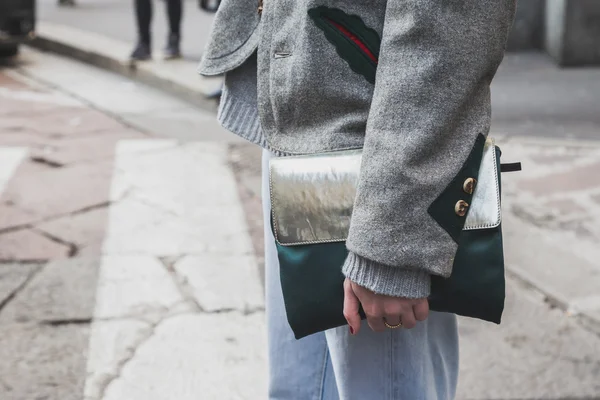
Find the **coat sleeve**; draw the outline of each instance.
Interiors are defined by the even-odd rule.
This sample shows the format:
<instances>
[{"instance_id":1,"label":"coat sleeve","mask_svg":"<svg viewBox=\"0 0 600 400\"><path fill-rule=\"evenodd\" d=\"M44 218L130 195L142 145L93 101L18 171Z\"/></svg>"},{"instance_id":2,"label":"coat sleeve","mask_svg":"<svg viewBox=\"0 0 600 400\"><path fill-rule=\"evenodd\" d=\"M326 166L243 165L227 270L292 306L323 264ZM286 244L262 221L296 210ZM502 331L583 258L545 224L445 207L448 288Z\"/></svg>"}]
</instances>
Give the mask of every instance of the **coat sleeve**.
<instances>
[{"instance_id":1,"label":"coat sleeve","mask_svg":"<svg viewBox=\"0 0 600 400\"><path fill-rule=\"evenodd\" d=\"M458 236L464 225L464 216L457 215L455 210L458 200L469 200L468 194L462 192L464 179L461 174L469 162L473 163L481 141L489 132L491 115L490 84L503 57L507 39L514 16L517 0L388 0L383 30L373 98L368 120L359 182L347 245L350 252L343 269L345 275L357 283L379 293L395 296L416 298L428 296L430 275L450 276L457 247Z\"/></svg>"}]
</instances>

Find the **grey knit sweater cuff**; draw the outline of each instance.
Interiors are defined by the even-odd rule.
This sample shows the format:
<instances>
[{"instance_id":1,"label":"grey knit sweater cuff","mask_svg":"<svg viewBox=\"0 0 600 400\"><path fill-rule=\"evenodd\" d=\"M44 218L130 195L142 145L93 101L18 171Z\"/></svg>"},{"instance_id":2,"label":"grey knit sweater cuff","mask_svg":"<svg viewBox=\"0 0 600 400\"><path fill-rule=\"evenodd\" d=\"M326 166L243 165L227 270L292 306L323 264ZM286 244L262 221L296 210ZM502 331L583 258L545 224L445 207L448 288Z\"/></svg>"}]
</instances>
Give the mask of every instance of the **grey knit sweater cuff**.
<instances>
[{"instance_id":1,"label":"grey knit sweater cuff","mask_svg":"<svg viewBox=\"0 0 600 400\"><path fill-rule=\"evenodd\" d=\"M430 274L426 272L417 270L410 270L402 268L389 266L372 261L350 252L343 267L343 272L345 276L355 283L376 293L391 296L409 298L424 298L429 296L430 292Z\"/></svg>"}]
</instances>

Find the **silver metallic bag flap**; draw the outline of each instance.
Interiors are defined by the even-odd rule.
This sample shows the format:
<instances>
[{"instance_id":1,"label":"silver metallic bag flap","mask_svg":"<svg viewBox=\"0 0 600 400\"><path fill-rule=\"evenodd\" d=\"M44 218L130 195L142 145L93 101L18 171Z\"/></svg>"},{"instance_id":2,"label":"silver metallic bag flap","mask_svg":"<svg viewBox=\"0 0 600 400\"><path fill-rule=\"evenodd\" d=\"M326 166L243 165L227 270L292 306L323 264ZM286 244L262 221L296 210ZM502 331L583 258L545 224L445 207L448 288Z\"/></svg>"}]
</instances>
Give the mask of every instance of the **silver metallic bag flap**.
<instances>
[{"instance_id":1,"label":"silver metallic bag flap","mask_svg":"<svg viewBox=\"0 0 600 400\"><path fill-rule=\"evenodd\" d=\"M270 190L273 225L276 240L280 245L287 246L346 241L348 234L363 150L352 150L313 155L282 157L270 159ZM501 224L500 192L494 139L488 138L485 144L478 180L463 230L494 228Z\"/></svg>"}]
</instances>

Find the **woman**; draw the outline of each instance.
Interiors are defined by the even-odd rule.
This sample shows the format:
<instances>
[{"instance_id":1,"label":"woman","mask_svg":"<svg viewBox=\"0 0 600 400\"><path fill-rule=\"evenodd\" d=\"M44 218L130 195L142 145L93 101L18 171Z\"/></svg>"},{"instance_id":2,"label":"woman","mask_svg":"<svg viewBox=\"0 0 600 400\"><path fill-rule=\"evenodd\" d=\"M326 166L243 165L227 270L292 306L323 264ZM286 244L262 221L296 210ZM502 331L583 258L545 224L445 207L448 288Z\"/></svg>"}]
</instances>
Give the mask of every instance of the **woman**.
<instances>
[{"instance_id":1,"label":"woman","mask_svg":"<svg viewBox=\"0 0 600 400\"><path fill-rule=\"evenodd\" d=\"M270 157L363 148L363 158L347 247L350 253L342 269L346 277L344 314L350 325L295 341L286 320L278 274L278 261L269 222L268 188L264 195L270 376L269 393L271 399L453 399L458 378L458 337L455 316L427 311L431 275L449 276L457 246L455 239L464 224L464 212L455 211L455 197L460 195L463 183L455 180L480 133L487 135L490 123L490 83L502 59L515 8L515 0L379 0L367 1L312 0L223 0L199 69L203 75L227 74L218 119L225 128L264 148L263 168ZM362 324L358 312L361 303L368 319Z\"/></svg>"},{"instance_id":2,"label":"woman","mask_svg":"<svg viewBox=\"0 0 600 400\"><path fill-rule=\"evenodd\" d=\"M150 59L152 55L151 38L151 32L150 32L152 17L152 0L135 0L135 5L136 19L138 30L138 41L136 46L131 55L131 59L141 61ZM169 26L169 33L164 51L164 59L171 59L178 58L181 56L180 49L180 41L181 37L180 30L182 14L182 0L164 0L166 4Z\"/></svg>"}]
</instances>

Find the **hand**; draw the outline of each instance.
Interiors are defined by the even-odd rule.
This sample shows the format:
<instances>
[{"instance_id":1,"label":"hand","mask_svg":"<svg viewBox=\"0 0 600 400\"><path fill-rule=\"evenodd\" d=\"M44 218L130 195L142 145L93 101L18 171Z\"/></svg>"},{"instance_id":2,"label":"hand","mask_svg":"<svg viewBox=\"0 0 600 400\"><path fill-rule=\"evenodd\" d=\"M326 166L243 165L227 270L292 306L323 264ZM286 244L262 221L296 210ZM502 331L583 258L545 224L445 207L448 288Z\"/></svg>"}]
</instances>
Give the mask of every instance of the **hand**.
<instances>
[{"instance_id":1,"label":"hand","mask_svg":"<svg viewBox=\"0 0 600 400\"><path fill-rule=\"evenodd\" d=\"M423 321L428 317L429 311L428 301L426 298L418 299L412 299L388 296L377 294L346 279L344 283L344 315L350 326L350 332L355 335L360 330L361 322L361 318L359 314L359 305L361 303L367 317L368 323L372 330L376 332L383 332L386 328L384 320L390 325L396 325L401 322L403 328L410 329L416 326L416 321Z\"/></svg>"}]
</instances>

